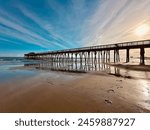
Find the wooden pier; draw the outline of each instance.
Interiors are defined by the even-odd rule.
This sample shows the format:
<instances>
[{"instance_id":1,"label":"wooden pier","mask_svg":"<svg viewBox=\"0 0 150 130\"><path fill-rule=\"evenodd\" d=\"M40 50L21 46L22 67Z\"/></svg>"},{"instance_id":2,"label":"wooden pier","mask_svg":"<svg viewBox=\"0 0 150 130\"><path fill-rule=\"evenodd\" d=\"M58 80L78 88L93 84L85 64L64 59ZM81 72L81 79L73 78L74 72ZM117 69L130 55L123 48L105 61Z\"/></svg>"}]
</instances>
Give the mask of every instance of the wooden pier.
<instances>
[{"instance_id":1,"label":"wooden pier","mask_svg":"<svg viewBox=\"0 0 150 130\"><path fill-rule=\"evenodd\" d=\"M140 64L143 65L145 64L145 48L150 48L150 40L142 40L140 41L135 41L120 43L104 45L94 46L79 48L68 49L55 51L51 51L38 53L32 52L24 55L24 56L26 59L43 60L48 60L51 62L70 63L75 63L80 62L80 64L84 63L87 64L92 63L90 64L103 63L110 63L110 59L113 57L113 62L116 63L120 62L120 50L125 50L126 52L126 61L124 62L130 62L130 50L135 49L139 49L140 51L140 55L139 53L140 59ZM113 55L112 54L113 51Z\"/></svg>"}]
</instances>

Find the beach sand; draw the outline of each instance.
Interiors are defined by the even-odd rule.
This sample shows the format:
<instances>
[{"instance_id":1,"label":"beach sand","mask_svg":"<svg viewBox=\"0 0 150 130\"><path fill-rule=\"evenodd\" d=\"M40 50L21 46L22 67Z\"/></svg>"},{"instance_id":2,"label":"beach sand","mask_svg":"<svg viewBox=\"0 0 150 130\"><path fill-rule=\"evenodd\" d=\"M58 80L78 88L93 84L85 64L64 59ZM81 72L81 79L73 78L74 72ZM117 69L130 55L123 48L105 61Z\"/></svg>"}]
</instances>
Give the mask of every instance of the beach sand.
<instances>
[{"instance_id":1,"label":"beach sand","mask_svg":"<svg viewBox=\"0 0 150 130\"><path fill-rule=\"evenodd\" d=\"M123 77L118 77L104 73L91 73L79 74L60 72L43 72L43 71L38 74L34 76L30 77L15 79L15 78L5 83L1 83L0 88L0 112L60 112L103 112L150 112L150 81L139 79L135 79Z\"/></svg>"}]
</instances>

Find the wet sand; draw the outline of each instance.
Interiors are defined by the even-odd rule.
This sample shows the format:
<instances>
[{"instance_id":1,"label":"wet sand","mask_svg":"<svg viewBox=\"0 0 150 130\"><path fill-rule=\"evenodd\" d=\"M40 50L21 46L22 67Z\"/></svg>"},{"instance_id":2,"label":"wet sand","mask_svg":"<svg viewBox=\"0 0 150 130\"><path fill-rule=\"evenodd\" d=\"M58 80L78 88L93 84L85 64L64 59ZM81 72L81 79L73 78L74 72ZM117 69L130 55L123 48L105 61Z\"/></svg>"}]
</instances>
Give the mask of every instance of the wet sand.
<instances>
[{"instance_id":1,"label":"wet sand","mask_svg":"<svg viewBox=\"0 0 150 130\"><path fill-rule=\"evenodd\" d=\"M124 68L122 69L130 70L143 71L150 71L150 65L140 65L134 64L136 65L132 64L133 65L126 63L122 64L124 63L120 64L111 64L109 65L115 66L119 68Z\"/></svg>"},{"instance_id":2,"label":"wet sand","mask_svg":"<svg viewBox=\"0 0 150 130\"><path fill-rule=\"evenodd\" d=\"M91 73L79 74L60 72L43 72L43 71L35 76L23 78L15 79L15 78L7 82L0 84L0 112L150 112L150 81L139 79L131 79L123 77L118 77L104 73Z\"/></svg>"}]
</instances>

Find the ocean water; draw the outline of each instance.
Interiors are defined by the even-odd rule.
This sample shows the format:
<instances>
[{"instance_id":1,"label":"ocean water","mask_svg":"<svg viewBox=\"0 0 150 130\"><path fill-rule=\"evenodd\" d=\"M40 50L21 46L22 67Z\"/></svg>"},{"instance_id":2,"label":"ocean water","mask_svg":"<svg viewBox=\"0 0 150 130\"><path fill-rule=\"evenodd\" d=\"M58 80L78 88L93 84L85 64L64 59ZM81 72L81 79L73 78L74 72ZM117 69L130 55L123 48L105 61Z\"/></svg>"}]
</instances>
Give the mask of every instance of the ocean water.
<instances>
[{"instance_id":1,"label":"ocean water","mask_svg":"<svg viewBox=\"0 0 150 130\"><path fill-rule=\"evenodd\" d=\"M37 63L37 61L29 60L25 59L22 57L0 57L0 84L4 82L5 82L15 79L20 79L30 77L36 75L37 73L38 72L29 70L21 69L12 69L18 67L22 67L25 65L23 64L28 64Z\"/></svg>"},{"instance_id":2,"label":"ocean water","mask_svg":"<svg viewBox=\"0 0 150 130\"><path fill-rule=\"evenodd\" d=\"M36 63L39 61L25 59L24 57L0 57L0 65L24 65L26 63Z\"/></svg>"}]
</instances>

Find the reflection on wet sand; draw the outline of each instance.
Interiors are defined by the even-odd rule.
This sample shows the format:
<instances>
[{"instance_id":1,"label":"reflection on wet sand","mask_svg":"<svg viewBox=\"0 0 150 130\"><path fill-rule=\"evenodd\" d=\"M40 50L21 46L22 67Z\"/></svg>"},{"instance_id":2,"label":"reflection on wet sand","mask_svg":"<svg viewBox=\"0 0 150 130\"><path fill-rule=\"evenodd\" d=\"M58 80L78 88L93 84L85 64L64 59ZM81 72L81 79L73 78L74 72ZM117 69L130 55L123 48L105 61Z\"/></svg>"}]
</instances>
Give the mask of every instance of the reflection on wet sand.
<instances>
[{"instance_id":1,"label":"reflection on wet sand","mask_svg":"<svg viewBox=\"0 0 150 130\"><path fill-rule=\"evenodd\" d=\"M68 72L79 73L96 72L104 72L108 74L120 77L129 78L145 79L149 80L150 78L150 71L147 71L141 69L148 67L145 65L144 67L139 65L135 65L130 67L129 65L124 66L122 65L114 65L103 63L94 63L90 64L84 63L77 62L79 63L64 63L56 62L42 61L42 62L31 64L24 64L25 67L30 67L42 70L59 71Z\"/></svg>"},{"instance_id":2,"label":"reflection on wet sand","mask_svg":"<svg viewBox=\"0 0 150 130\"><path fill-rule=\"evenodd\" d=\"M94 72L102 71L112 74L110 73L118 75L120 74L120 69L117 67L113 67L107 64L79 64L81 63L73 64L64 64L57 62L39 62L41 63L31 64L26 64L23 66L28 67L32 67L38 69L44 70L59 71L63 71L70 72L79 73ZM112 70L113 69L115 70Z\"/></svg>"}]
</instances>

